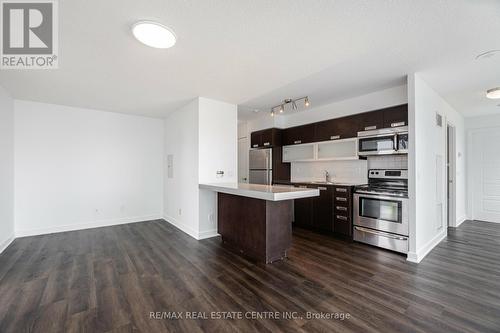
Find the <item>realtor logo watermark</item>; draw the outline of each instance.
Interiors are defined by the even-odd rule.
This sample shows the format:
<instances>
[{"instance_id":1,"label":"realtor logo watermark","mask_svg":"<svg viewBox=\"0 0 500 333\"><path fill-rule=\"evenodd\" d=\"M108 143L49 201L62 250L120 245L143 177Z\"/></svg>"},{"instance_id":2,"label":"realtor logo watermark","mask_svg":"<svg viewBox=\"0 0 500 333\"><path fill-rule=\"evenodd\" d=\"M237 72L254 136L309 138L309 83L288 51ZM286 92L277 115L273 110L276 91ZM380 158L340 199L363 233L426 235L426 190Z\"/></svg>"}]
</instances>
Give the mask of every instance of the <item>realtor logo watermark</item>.
<instances>
[{"instance_id":1,"label":"realtor logo watermark","mask_svg":"<svg viewBox=\"0 0 500 333\"><path fill-rule=\"evenodd\" d=\"M58 67L58 21L57 0L27 0L23 1L15 0L0 0L1 34L1 60L0 65L1 69L53 69Z\"/></svg>"}]
</instances>

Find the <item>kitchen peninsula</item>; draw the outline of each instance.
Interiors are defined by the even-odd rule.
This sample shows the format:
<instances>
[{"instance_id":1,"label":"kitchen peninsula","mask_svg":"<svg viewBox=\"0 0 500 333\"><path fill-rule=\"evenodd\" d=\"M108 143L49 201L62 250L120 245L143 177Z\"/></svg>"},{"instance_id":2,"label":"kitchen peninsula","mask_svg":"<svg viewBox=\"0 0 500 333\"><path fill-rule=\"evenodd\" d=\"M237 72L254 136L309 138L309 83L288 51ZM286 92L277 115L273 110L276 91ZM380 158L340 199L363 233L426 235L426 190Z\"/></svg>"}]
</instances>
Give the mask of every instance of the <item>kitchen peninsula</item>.
<instances>
[{"instance_id":1,"label":"kitchen peninsula","mask_svg":"<svg viewBox=\"0 0 500 333\"><path fill-rule=\"evenodd\" d=\"M199 188L217 192L217 208L218 232L222 237L222 242L247 257L263 262L268 263L284 258L291 244L292 230L292 200L297 199L319 196L319 189L301 188L281 185L275 186L241 183L235 184L219 183L217 184L200 184Z\"/></svg>"}]
</instances>

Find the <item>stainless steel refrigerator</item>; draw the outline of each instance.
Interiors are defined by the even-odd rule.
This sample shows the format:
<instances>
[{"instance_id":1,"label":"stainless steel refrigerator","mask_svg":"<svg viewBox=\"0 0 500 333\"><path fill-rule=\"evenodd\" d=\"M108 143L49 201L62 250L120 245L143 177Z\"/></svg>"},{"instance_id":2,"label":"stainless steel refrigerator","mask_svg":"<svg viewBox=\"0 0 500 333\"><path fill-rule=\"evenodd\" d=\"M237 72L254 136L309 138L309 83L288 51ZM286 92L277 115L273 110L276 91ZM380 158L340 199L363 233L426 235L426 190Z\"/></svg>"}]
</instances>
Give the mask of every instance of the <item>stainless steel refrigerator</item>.
<instances>
[{"instance_id":1,"label":"stainless steel refrigerator","mask_svg":"<svg viewBox=\"0 0 500 333\"><path fill-rule=\"evenodd\" d=\"M272 148L267 149L251 149L249 152L249 184L261 184L272 185Z\"/></svg>"}]
</instances>

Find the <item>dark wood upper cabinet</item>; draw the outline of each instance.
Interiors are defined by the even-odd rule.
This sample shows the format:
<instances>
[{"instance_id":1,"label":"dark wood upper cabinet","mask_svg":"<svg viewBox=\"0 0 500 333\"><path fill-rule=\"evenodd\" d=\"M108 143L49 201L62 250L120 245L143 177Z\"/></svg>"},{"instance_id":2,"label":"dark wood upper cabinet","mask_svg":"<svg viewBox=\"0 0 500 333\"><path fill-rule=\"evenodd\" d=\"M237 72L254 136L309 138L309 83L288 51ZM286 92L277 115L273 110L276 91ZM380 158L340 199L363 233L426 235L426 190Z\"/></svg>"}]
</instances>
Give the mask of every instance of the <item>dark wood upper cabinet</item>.
<instances>
[{"instance_id":1,"label":"dark wood upper cabinet","mask_svg":"<svg viewBox=\"0 0 500 333\"><path fill-rule=\"evenodd\" d=\"M384 109L357 114L299 126L289 128L281 130L276 128L269 129L253 132L251 135L251 148L274 147L341 139L356 138L359 131L374 130L384 128L388 128L408 125L408 105L405 104Z\"/></svg>"},{"instance_id":2,"label":"dark wood upper cabinet","mask_svg":"<svg viewBox=\"0 0 500 333\"><path fill-rule=\"evenodd\" d=\"M387 128L403 126L408 126L408 104L403 104L405 105L400 105L382 110L383 116L384 127Z\"/></svg>"},{"instance_id":3,"label":"dark wood upper cabinet","mask_svg":"<svg viewBox=\"0 0 500 333\"><path fill-rule=\"evenodd\" d=\"M256 131L251 133L251 147L253 148L257 148L262 147L262 132L264 131Z\"/></svg>"},{"instance_id":4,"label":"dark wood upper cabinet","mask_svg":"<svg viewBox=\"0 0 500 333\"><path fill-rule=\"evenodd\" d=\"M289 145L309 143L314 142L315 123L306 125L288 128L283 131L283 145Z\"/></svg>"},{"instance_id":5,"label":"dark wood upper cabinet","mask_svg":"<svg viewBox=\"0 0 500 333\"><path fill-rule=\"evenodd\" d=\"M375 130L379 129L384 128L384 124L383 113L382 111L373 111L364 113L358 115L359 125L359 131L364 131Z\"/></svg>"},{"instance_id":6,"label":"dark wood upper cabinet","mask_svg":"<svg viewBox=\"0 0 500 333\"><path fill-rule=\"evenodd\" d=\"M277 128L268 129L257 131L251 133L251 148L257 148L276 147L282 145L282 130Z\"/></svg>"},{"instance_id":7,"label":"dark wood upper cabinet","mask_svg":"<svg viewBox=\"0 0 500 333\"><path fill-rule=\"evenodd\" d=\"M315 123L315 141L319 142L321 141L336 140L341 139L352 138L356 137L358 132L362 126L360 118L358 115L352 115L354 116L343 117Z\"/></svg>"}]
</instances>

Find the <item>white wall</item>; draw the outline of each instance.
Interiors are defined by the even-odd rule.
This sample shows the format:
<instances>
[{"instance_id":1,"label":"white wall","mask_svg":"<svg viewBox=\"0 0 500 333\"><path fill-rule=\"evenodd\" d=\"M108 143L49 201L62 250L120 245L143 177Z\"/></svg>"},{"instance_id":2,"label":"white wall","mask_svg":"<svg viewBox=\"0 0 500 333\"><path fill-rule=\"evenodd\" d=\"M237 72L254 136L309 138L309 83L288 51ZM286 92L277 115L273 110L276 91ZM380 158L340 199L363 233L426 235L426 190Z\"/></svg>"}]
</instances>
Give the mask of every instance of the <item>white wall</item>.
<instances>
[{"instance_id":1,"label":"white wall","mask_svg":"<svg viewBox=\"0 0 500 333\"><path fill-rule=\"evenodd\" d=\"M198 155L199 151L199 100L196 99L185 106L171 113L164 121L165 127L165 156L173 155L173 178L165 177L164 204L164 215L165 219L193 237L198 239L199 221L199 192L198 188L199 164L199 159Z\"/></svg>"},{"instance_id":2,"label":"white wall","mask_svg":"<svg viewBox=\"0 0 500 333\"><path fill-rule=\"evenodd\" d=\"M162 120L86 109L16 100L14 104L15 108L15 212L16 236L31 235L161 218L163 207L163 124Z\"/></svg>"},{"instance_id":3,"label":"white wall","mask_svg":"<svg viewBox=\"0 0 500 333\"><path fill-rule=\"evenodd\" d=\"M410 252L408 256L409 260L419 262L436 245L447 235L446 189L447 185L446 174L446 131L447 121L455 125L457 138L456 153L457 162L455 175L457 190L456 215L457 219L456 224L465 218L466 196L465 186L466 182L465 173L465 139L464 118L431 88L418 74L409 75L409 108L410 142L409 165L409 187L411 204L410 209ZM436 111L443 116L443 127L436 126ZM441 202L442 206L437 205Z\"/></svg>"},{"instance_id":4,"label":"white wall","mask_svg":"<svg viewBox=\"0 0 500 333\"><path fill-rule=\"evenodd\" d=\"M14 108L12 99L2 87L0 87L0 254L10 243L14 237Z\"/></svg>"},{"instance_id":5,"label":"white wall","mask_svg":"<svg viewBox=\"0 0 500 333\"><path fill-rule=\"evenodd\" d=\"M236 105L217 101L205 98L199 98L199 180L201 183L226 182L237 182L237 115ZM215 174L219 170L224 171L224 177L220 177Z\"/></svg>"},{"instance_id":6,"label":"white wall","mask_svg":"<svg viewBox=\"0 0 500 333\"><path fill-rule=\"evenodd\" d=\"M199 183L235 183L238 181L237 176L238 147L237 106L235 105L200 97L199 102ZM199 238L205 238L217 235L216 216L217 199L215 192L206 190L200 190L199 231ZM217 171L223 171L224 175L216 175Z\"/></svg>"},{"instance_id":7,"label":"white wall","mask_svg":"<svg viewBox=\"0 0 500 333\"><path fill-rule=\"evenodd\" d=\"M165 121L165 155L173 154L174 158L174 177L165 179L165 219L193 237L199 239L216 236L216 197L214 192L199 189L199 183L230 182L237 182L237 106L200 97L183 107L170 114ZM215 175L218 170L225 172L223 177Z\"/></svg>"}]
</instances>

